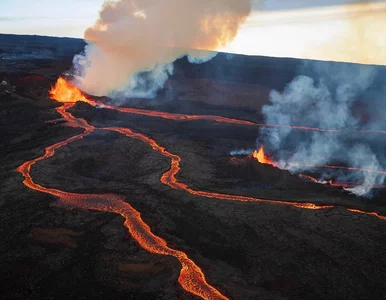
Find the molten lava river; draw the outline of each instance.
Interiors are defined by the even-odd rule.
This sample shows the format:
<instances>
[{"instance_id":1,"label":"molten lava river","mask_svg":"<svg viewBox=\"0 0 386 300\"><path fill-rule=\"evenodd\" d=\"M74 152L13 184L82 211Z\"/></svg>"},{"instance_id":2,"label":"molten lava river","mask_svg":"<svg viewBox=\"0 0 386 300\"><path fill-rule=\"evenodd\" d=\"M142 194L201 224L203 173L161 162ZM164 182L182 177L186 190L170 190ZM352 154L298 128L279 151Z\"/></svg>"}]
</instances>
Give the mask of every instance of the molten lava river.
<instances>
[{"instance_id":1,"label":"molten lava river","mask_svg":"<svg viewBox=\"0 0 386 300\"><path fill-rule=\"evenodd\" d=\"M41 156L24 163L16 169L25 177L23 182L28 188L58 197L62 204L70 208L77 208L117 213L125 218L124 224L132 236L142 248L151 253L172 256L178 259L181 264L181 269L178 281L184 290L204 299L228 299L221 292L207 282L205 276L202 271L184 252L170 248L165 240L152 233L150 228L142 219L140 213L121 197L113 194L78 194L45 187L35 183L30 173L32 166L38 162L53 156L56 150L73 142L81 139L96 130L112 131L120 133L128 137L138 139L149 145L155 151L170 159L170 169L161 176L160 181L171 188L202 197L219 199L229 201L254 202L261 202L279 205L286 205L301 209L330 209L335 206L319 205L312 203L297 202L274 200L196 190L192 189L186 184L178 181L176 176L180 169L181 158L177 155L169 152L154 140L142 134L134 132L127 128L118 127L104 128L97 128L89 124L83 118L75 118L68 110L78 101L83 101L93 105L132 114L138 114L175 120L196 120L201 119L210 120L222 123L237 124L255 126L283 126L275 124L258 124L247 121L209 115L204 116L176 114L138 109L116 107L102 104L86 98L77 88L71 85L64 78L59 78L56 84L50 91L50 97L64 104L55 110L68 122L68 126L85 129L83 133L74 136L45 148L45 153ZM256 151L253 156L261 163L274 165L261 147L260 151ZM346 209L351 212L370 215L386 221L386 217L374 212L363 211L351 208ZM296 126L292 127L303 130L335 131L334 130Z\"/></svg>"}]
</instances>

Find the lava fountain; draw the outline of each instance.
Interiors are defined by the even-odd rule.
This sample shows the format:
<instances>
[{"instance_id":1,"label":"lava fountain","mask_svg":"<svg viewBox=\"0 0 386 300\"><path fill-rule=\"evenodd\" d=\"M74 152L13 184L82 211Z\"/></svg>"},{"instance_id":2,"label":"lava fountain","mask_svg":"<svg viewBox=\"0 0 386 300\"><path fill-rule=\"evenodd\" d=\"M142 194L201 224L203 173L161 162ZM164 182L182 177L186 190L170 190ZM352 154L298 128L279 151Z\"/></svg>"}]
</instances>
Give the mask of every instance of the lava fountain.
<instances>
[{"instance_id":1,"label":"lava fountain","mask_svg":"<svg viewBox=\"0 0 386 300\"><path fill-rule=\"evenodd\" d=\"M51 88L49 92L51 99L53 99L59 102L66 103L74 103L80 101L86 102L90 102L82 93L78 88L72 85L62 77L59 77L55 85Z\"/></svg>"},{"instance_id":2,"label":"lava fountain","mask_svg":"<svg viewBox=\"0 0 386 300\"><path fill-rule=\"evenodd\" d=\"M274 162L265 154L264 150L264 146L262 146L258 149L260 150L255 150L252 155L254 159L256 159L259 163L266 164L274 166L276 166Z\"/></svg>"}]
</instances>

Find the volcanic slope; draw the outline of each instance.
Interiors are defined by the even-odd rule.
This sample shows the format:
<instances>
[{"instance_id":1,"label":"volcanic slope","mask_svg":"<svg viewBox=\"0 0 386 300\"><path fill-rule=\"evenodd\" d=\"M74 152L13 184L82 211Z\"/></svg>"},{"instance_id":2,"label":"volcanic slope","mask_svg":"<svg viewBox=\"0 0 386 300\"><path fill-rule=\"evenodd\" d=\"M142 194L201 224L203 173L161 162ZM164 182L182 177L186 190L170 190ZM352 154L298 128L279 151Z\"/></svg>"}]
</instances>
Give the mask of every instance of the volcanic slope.
<instances>
[{"instance_id":1,"label":"volcanic slope","mask_svg":"<svg viewBox=\"0 0 386 300\"><path fill-rule=\"evenodd\" d=\"M94 127L123 127L151 138L170 152L181 157L178 179L196 190L287 200L308 201L341 207L323 210L305 210L286 205L229 201L192 195L183 190L170 189L159 181L170 166L170 159L166 158L142 141L114 132L98 130L57 150L54 156L34 165L31 172L34 181L44 186L78 194L119 194L129 202L133 209L141 212L142 220L148 224L154 234L165 239L169 247L183 251L201 268L209 283L229 298L238 299L278 299L373 298L382 299L385 289L382 267L386 265L383 255L384 251L385 222L374 216L348 212L344 207L354 207L371 211L376 209L338 189L304 182L289 174L246 157L231 158L229 150L252 147L257 130L247 126L223 124L201 120L185 122L123 114L79 103L70 110L74 116L84 118ZM104 295L108 298L123 299L179 298L192 297L179 287L178 280L181 265L172 257L153 255L143 250L122 225L125 219L108 213L79 210L66 210L56 205L55 198L24 188L20 174L13 171L24 162L42 156L43 148L80 134L83 130L68 127L54 109L56 104L46 98L48 87L42 87L41 91L33 91L28 77L22 90L17 89L9 95L2 95L2 105L6 113L3 128L8 137L3 147L1 216L4 223L1 234L4 239L1 255L2 294L6 298L56 298L81 297L89 299ZM15 80L25 76L6 78L12 87ZM99 199L91 204L97 206L109 199ZM114 205L120 202L113 198Z\"/></svg>"},{"instance_id":2,"label":"volcanic slope","mask_svg":"<svg viewBox=\"0 0 386 300\"><path fill-rule=\"evenodd\" d=\"M126 217L126 223L132 235L136 237L137 242L143 247L151 252L173 255L173 252L168 251L150 250L155 246L147 246L149 242L145 242L147 238L143 241L133 228L147 228L145 224L139 225L135 225L124 211L128 211L133 210L129 205L129 209L121 208L119 203L123 200L106 195L87 195L64 193L60 191L47 189L41 187L33 183L29 173L30 164L40 160L40 159L23 164L18 170L26 177L25 184L30 187L60 197L66 205L70 204L71 207L81 207L119 213ZM325 209L332 208L332 206L317 206L307 203L298 203L275 200L260 199L249 197L235 196L224 194L197 191L191 190L184 185L178 184L172 185L177 180L170 177L177 174L173 171L171 176L166 173L161 177L161 182L169 185L174 188L179 188L194 195L225 200L234 200L264 202L277 205L281 204L294 206L300 208L316 208ZM212 298L223 297L220 293L205 283L203 287L198 288L196 287L200 279L195 277L195 275L185 275L181 273L179 281L184 289L192 292L204 298ZM138 138L147 143L155 150L159 152L172 159L172 166L180 161L179 157L163 150L155 141L140 134L137 134L128 129L120 127L103 128L103 130L116 131L130 137ZM86 135L95 130L94 126L87 125L82 119L74 119L72 115L67 113L66 110L72 107L73 103L68 103L57 109L66 120L70 122L70 126L85 128ZM48 158L53 155L53 149L59 148L84 136L78 135L62 143L57 144L47 148L45 157ZM101 198L111 199L105 205ZM141 224L142 220L137 218L137 223ZM359 210L350 209L349 212L355 212ZM160 239L159 245L166 243ZM183 278L191 278L185 283ZM201 272L200 268L193 272ZM92 204L95 200L98 205ZM182 270L186 268L183 263ZM80 199L74 203L74 199ZM87 204L91 199L91 205ZM179 253L175 257L181 257ZM192 269L189 266L187 270ZM148 231L150 235L150 227ZM186 257L184 253L182 257ZM184 262L184 259L179 261ZM201 292L206 290L208 292Z\"/></svg>"}]
</instances>

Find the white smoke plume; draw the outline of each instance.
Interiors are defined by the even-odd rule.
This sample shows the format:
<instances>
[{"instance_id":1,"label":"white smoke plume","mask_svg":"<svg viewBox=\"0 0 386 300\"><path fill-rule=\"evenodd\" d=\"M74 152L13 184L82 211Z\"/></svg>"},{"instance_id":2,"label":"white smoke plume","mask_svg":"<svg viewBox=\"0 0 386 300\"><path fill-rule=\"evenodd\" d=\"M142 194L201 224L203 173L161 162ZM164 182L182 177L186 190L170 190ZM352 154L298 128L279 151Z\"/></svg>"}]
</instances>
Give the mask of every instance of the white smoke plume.
<instances>
[{"instance_id":1,"label":"white smoke plume","mask_svg":"<svg viewBox=\"0 0 386 300\"><path fill-rule=\"evenodd\" d=\"M357 182L357 187L350 190L359 195L370 195L371 186L383 185L386 175L371 172L351 171L346 171L342 169L326 169L310 166L314 165L338 165L384 172L386 168L385 148L384 135L375 133L356 133L349 130L386 129L385 119L379 118L379 110L384 111L386 102L385 96L382 92L384 85L382 81L385 71L382 67L350 64L309 62L304 70L309 76L301 75L295 78L286 87L283 92L272 91L270 95L271 104L263 107L263 112L266 123L315 127L325 129L337 129L343 132L301 131L289 128L261 128L259 137L257 142L265 145L267 150L272 154L279 167L297 174L306 171L320 174L323 179L334 179L341 182ZM382 77L378 70L383 71ZM376 107L373 104L381 104Z\"/></svg>"},{"instance_id":2,"label":"white smoke plume","mask_svg":"<svg viewBox=\"0 0 386 300\"><path fill-rule=\"evenodd\" d=\"M222 48L234 39L241 24L245 21L251 10L251 0L120 0L105 2L100 12L99 18L94 25L85 31L85 38L88 42L83 55L78 55L73 59L77 85L86 92L97 96L146 97L153 96L158 89L162 87L168 77L173 71L173 62L177 59L187 55L191 62L202 62L209 59L215 55L214 51Z\"/></svg>"},{"instance_id":3,"label":"white smoke plume","mask_svg":"<svg viewBox=\"0 0 386 300\"><path fill-rule=\"evenodd\" d=\"M254 149L241 149L237 150L233 150L229 152L231 153L228 153L232 156L243 155L251 155L253 153Z\"/></svg>"}]
</instances>

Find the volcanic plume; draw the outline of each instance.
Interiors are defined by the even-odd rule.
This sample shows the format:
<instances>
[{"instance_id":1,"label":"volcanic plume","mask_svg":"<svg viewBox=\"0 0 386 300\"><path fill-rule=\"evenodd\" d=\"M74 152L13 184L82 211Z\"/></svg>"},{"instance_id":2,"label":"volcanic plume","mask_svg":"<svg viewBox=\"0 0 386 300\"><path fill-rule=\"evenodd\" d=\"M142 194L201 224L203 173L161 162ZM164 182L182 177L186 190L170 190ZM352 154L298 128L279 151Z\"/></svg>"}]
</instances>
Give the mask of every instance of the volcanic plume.
<instances>
[{"instance_id":1,"label":"volcanic plume","mask_svg":"<svg viewBox=\"0 0 386 300\"><path fill-rule=\"evenodd\" d=\"M261 127L258 145L265 145L274 158L277 166L298 174L305 171L320 174L321 182L332 179L342 182L357 182L356 186L349 190L360 195L369 195L372 186L383 185L385 179L386 161L383 149L385 145L382 135L369 131L374 129L378 130L385 126L379 112L383 110L380 105L384 96L382 92L385 86L382 80L385 71L383 67L332 63L328 64L308 63L302 71L303 74L293 79L282 92L272 91L270 95L271 104L263 107L263 114L267 123L287 125L301 125L324 129L333 129L337 132L321 131L304 132L294 130L290 127ZM360 130L363 132L355 132L351 130Z\"/></svg>"},{"instance_id":2,"label":"volcanic plume","mask_svg":"<svg viewBox=\"0 0 386 300\"><path fill-rule=\"evenodd\" d=\"M250 0L214 0L210 1L202 0L166 0L162 1L142 0L121 0L119 1L106 1L101 9L99 18L94 25L85 31L85 38L89 43L86 47L84 53L74 58L74 66L77 77L77 85L88 94L130 97L152 96L164 83L173 70L172 63L178 58L188 55L190 61L195 62L205 61L215 55L214 51L223 47L234 39L239 27L250 13L251 7Z\"/></svg>"}]
</instances>

